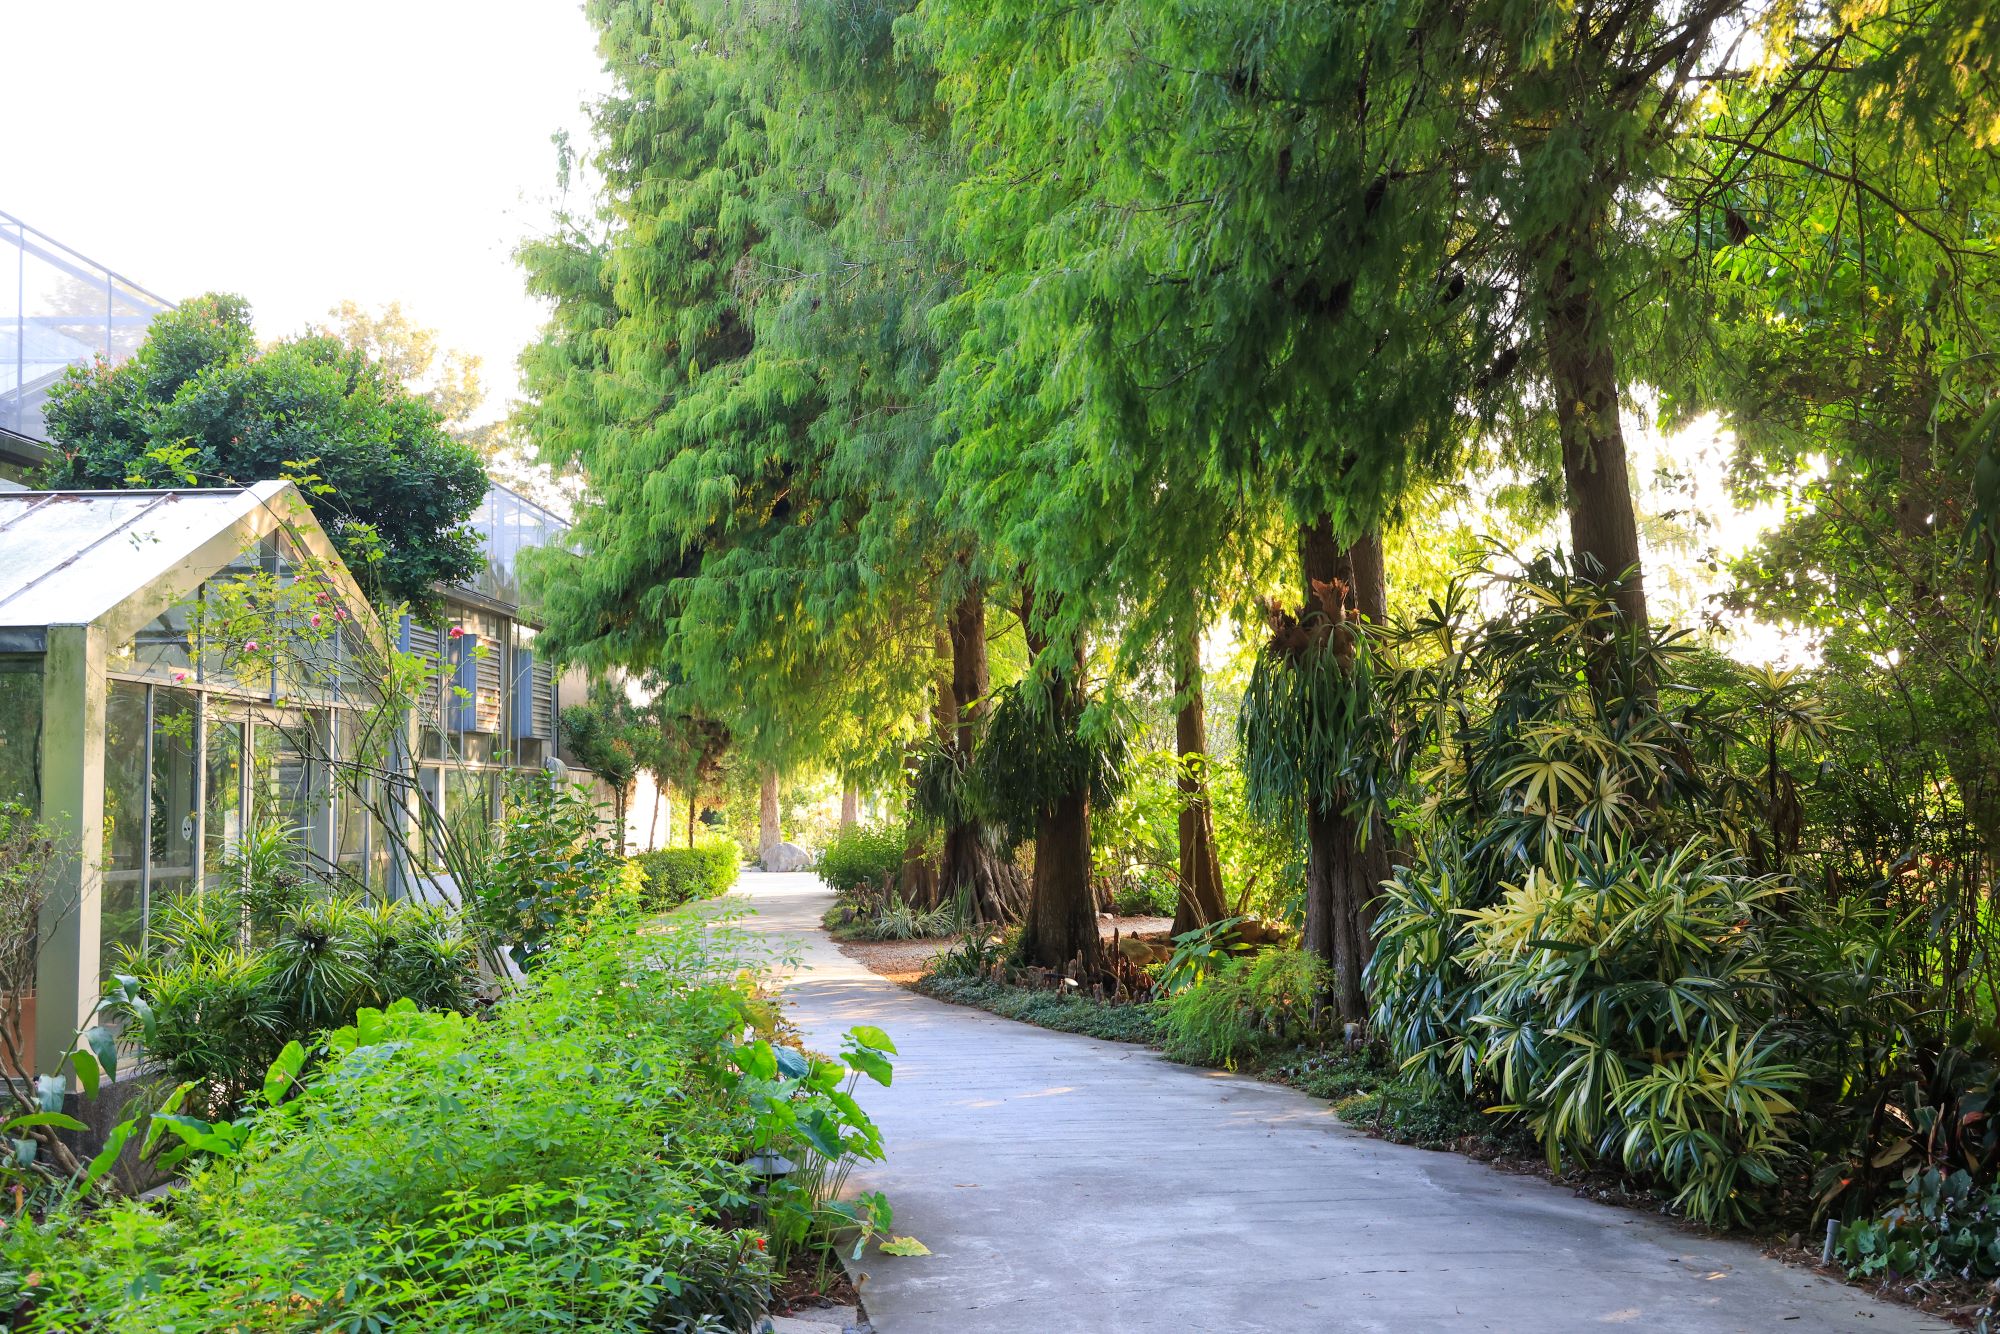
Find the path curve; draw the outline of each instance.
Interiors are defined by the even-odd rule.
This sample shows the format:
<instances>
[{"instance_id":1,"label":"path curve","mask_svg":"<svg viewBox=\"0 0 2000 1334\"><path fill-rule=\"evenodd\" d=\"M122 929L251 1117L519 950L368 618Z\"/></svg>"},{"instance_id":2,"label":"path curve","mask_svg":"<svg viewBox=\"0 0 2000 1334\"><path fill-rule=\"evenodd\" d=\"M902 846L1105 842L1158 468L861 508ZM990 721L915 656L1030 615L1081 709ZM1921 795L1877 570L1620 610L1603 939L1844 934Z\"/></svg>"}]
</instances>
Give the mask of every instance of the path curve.
<instances>
[{"instance_id":1,"label":"path curve","mask_svg":"<svg viewBox=\"0 0 2000 1334\"><path fill-rule=\"evenodd\" d=\"M746 873L740 887L757 910L750 926L801 943L802 967L785 984L790 1011L815 1048L833 1052L844 1029L863 1022L887 1029L901 1052L890 1089L863 1082L862 1100L884 1131L888 1160L856 1170L853 1187L887 1192L899 1231L919 1236L933 1251L927 1258L868 1257L863 1297L878 1334L1053 1334L1500 1331L1534 1334L1609 1329L1700 1334L1865 1330L1886 1334L1946 1332L1951 1326L1762 1256L1750 1245L1703 1238L1632 1210L1590 1202L1539 1179L1506 1174L1461 1156L1384 1143L1341 1125L1324 1103L1284 1087L1174 1064L1140 1047L1051 1032L916 995L880 978L840 952L817 924L832 895L812 876Z\"/></svg>"}]
</instances>

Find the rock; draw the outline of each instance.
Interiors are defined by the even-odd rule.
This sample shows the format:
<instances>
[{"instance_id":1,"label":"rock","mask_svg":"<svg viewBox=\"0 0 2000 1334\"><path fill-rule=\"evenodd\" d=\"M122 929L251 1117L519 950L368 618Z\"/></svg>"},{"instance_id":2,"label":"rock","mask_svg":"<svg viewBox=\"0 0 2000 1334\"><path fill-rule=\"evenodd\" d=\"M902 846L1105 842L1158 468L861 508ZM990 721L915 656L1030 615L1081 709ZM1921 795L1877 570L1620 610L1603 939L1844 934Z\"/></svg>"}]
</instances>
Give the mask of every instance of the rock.
<instances>
[{"instance_id":1,"label":"rock","mask_svg":"<svg viewBox=\"0 0 2000 1334\"><path fill-rule=\"evenodd\" d=\"M773 872L795 872L808 869L812 863L815 855L812 850L790 842L780 842L764 850L759 858L763 870Z\"/></svg>"},{"instance_id":2,"label":"rock","mask_svg":"<svg viewBox=\"0 0 2000 1334\"><path fill-rule=\"evenodd\" d=\"M837 1334L853 1327L852 1322L858 1318L858 1309L852 1306L822 1308L806 1308L789 1315L767 1317L763 1328L770 1334Z\"/></svg>"},{"instance_id":3,"label":"rock","mask_svg":"<svg viewBox=\"0 0 2000 1334\"><path fill-rule=\"evenodd\" d=\"M796 1309L788 1316L780 1318L803 1328L804 1334L831 1334L836 1330L842 1330L853 1327L860 1319L858 1307L850 1305L831 1305L823 1307L802 1306Z\"/></svg>"}]
</instances>

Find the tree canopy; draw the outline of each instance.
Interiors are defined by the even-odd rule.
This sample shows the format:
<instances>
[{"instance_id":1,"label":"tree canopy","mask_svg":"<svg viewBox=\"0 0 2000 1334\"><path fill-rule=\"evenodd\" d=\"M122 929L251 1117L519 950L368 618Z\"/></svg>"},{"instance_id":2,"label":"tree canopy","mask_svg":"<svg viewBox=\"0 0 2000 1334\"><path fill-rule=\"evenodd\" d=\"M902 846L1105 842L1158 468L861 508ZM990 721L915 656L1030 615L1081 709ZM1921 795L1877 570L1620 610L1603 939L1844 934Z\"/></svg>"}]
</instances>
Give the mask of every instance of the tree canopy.
<instances>
[{"instance_id":1,"label":"tree canopy","mask_svg":"<svg viewBox=\"0 0 2000 1334\"><path fill-rule=\"evenodd\" d=\"M479 453L447 435L436 407L402 387L397 372L331 335L305 335L258 346L248 304L238 297L208 294L157 317L137 353L122 363L79 368L52 391L47 420L57 451L45 474L48 485L66 487L240 486L273 479L294 480L363 588L382 603L430 604L436 585L467 581L481 566L478 536L467 523L486 491Z\"/></svg>"}]
</instances>

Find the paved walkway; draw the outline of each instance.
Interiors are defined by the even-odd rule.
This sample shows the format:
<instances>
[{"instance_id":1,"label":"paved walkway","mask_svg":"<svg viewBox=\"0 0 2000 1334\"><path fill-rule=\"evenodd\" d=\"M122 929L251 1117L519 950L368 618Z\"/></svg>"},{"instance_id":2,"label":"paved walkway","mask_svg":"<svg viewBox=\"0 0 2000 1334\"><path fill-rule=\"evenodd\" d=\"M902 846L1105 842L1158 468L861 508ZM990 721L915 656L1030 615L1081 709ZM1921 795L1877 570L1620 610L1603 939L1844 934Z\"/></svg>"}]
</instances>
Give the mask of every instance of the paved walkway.
<instances>
[{"instance_id":1,"label":"paved walkway","mask_svg":"<svg viewBox=\"0 0 2000 1334\"><path fill-rule=\"evenodd\" d=\"M898 1229L924 1240L929 1258L868 1257L862 1295L879 1334L1123 1334L1130 1332L1513 1331L1536 1334L1617 1328L1654 1332L1944 1331L1950 1326L1762 1257L1751 1246L1702 1238L1630 1210L1592 1203L1539 1180L1502 1173L1459 1156L1387 1144L1341 1126L1323 1103L1279 1086L1175 1065L1139 1048L1042 1030L908 993L849 960L816 927L831 895L810 875L746 874L757 926L803 942L803 965L786 987L794 1017L818 1049L837 1051L842 1030L861 1022L886 1028L902 1051L890 1089L863 1082L862 1099L885 1133L889 1159L856 1172L855 1187L888 1192Z\"/></svg>"}]
</instances>

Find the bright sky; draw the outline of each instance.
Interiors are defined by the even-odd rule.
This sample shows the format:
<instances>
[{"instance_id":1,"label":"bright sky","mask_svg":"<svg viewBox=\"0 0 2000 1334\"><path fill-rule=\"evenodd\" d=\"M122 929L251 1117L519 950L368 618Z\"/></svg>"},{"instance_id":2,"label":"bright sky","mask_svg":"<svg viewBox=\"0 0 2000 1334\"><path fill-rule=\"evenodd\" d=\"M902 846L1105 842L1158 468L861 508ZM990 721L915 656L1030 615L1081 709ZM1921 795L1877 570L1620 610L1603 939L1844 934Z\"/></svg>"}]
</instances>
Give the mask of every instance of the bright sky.
<instances>
[{"instance_id":1,"label":"bright sky","mask_svg":"<svg viewBox=\"0 0 2000 1334\"><path fill-rule=\"evenodd\" d=\"M236 291L252 301L264 337L295 332L349 297L371 307L399 300L410 319L439 330L444 344L481 357L489 397L484 416L498 415L515 389L514 360L541 320L509 256L519 241L541 230L553 209L556 129L586 144L584 104L607 86L578 0L351 0L331 7L276 0L94 0L90 4L0 0L7 59L8 130L0 138L0 208L145 287L174 301L208 290Z\"/></svg>"}]
</instances>

